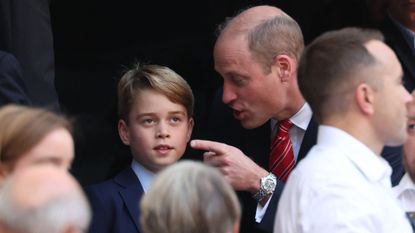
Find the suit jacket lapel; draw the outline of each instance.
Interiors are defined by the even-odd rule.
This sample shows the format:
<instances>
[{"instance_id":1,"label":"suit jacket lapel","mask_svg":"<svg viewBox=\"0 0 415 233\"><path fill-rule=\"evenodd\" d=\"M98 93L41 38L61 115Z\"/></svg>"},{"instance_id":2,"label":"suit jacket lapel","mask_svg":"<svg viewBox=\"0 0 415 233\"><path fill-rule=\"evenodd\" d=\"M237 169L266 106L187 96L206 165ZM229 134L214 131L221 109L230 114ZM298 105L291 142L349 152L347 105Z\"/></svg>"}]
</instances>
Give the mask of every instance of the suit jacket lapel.
<instances>
[{"instance_id":1,"label":"suit jacket lapel","mask_svg":"<svg viewBox=\"0 0 415 233\"><path fill-rule=\"evenodd\" d=\"M138 232L142 232L139 222L139 201L144 193L140 182L136 176L131 168L128 168L122 173L113 179L120 185L124 188L120 190L120 194L122 198L130 216L136 227Z\"/></svg>"},{"instance_id":2,"label":"suit jacket lapel","mask_svg":"<svg viewBox=\"0 0 415 233\"><path fill-rule=\"evenodd\" d=\"M300 150L298 156L297 163L295 164L298 164L298 160L299 161L305 157L308 152L311 148L311 147L315 145L317 140L317 136L318 124L314 116L311 119L309 124L307 128L301 144Z\"/></svg>"},{"instance_id":3,"label":"suit jacket lapel","mask_svg":"<svg viewBox=\"0 0 415 233\"><path fill-rule=\"evenodd\" d=\"M270 150L270 137L271 133L270 120L266 123L258 128L246 130L243 139L242 145L246 145L245 148L240 148L244 153L254 158L254 161L260 166L268 170L268 162Z\"/></svg>"}]
</instances>

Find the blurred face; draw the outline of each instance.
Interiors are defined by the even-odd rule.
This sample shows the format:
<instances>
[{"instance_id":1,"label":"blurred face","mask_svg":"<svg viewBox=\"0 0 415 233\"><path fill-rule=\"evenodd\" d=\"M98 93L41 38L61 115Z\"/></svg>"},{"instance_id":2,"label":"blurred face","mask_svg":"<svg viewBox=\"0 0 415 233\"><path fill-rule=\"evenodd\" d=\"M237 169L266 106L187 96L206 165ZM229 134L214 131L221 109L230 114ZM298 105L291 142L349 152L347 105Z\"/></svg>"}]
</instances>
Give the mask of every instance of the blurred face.
<instances>
[{"instance_id":1,"label":"blurred face","mask_svg":"<svg viewBox=\"0 0 415 233\"><path fill-rule=\"evenodd\" d=\"M389 9L388 7L389 12L393 17L394 18L406 27L412 29L410 30L415 31L415 1L413 0L389 0Z\"/></svg>"},{"instance_id":2,"label":"blurred face","mask_svg":"<svg viewBox=\"0 0 415 233\"><path fill-rule=\"evenodd\" d=\"M74 143L71 134L67 130L63 128L59 128L52 131L43 138L38 144L28 151L21 156L15 163L13 168L13 172L16 171L27 168L27 167L38 164L51 164L57 167L65 170L69 169L71 165L74 158Z\"/></svg>"},{"instance_id":3,"label":"blurred face","mask_svg":"<svg viewBox=\"0 0 415 233\"><path fill-rule=\"evenodd\" d=\"M368 43L369 49L379 62L378 67L374 73L379 79L383 83L376 94L376 102L374 118L380 136L383 143L388 146L397 146L403 144L407 136L407 132L406 128L407 124L407 113L406 104L412 100L412 96L407 92L402 83L402 76L403 74L401 66L396 56L392 50L383 43L378 41L373 41Z\"/></svg>"},{"instance_id":4,"label":"blurred face","mask_svg":"<svg viewBox=\"0 0 415 233\"><path fill-rule=\"evenodd\" d=\"M187 114L186 108L182 105L172 102L165 96L152 90L143 90L137 95L129 116L129 120L128 124L124 121L120 119L118 127L120 136L123 143L130 146L133 158L145 167L155 173L167 166L176 162L184 154L187 144L190 139L193 127L193 120Z\"/></svg>"},{"instance_id":5,"label":"blurred face","mask_svg":"<svg viewBox=\"0 0 415 233\"><path fill-rule=\"evenodd\" d=\"M243 127L249 129L259 127L273 117L277 118L286 109L286 93L275 69L271 69L271 73L265 75L262 66L252 59L247 47L247 40L242 36L236 36L223 34L217 42L214 49L214 55L215 69L223 77L223 94L222 98L223 102L233 109L233 114L236 119L240 121Z\"/></svg>"},{"instance_id":6,"label":"blurred face","mask_svg":"<svg viewBox=\"0 0 415 233\"><path fill-rule=\"evenodd\" d=\"M404 145L404 161L406 172L410 175L411 179L415 182L415 101L413 100L407 105L408 109L408 137ZM412 94L413 97L415 94L415 90Z\"/></svg>"}]
</instances>

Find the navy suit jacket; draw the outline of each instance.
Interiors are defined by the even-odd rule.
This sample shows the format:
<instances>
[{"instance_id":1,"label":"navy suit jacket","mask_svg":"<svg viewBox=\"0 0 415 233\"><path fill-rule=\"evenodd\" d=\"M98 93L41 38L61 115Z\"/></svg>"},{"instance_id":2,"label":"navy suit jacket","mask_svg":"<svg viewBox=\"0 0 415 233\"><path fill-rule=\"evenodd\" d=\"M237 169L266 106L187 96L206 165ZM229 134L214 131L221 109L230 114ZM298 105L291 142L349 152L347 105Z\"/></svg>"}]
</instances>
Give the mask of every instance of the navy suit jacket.
<instances>
[{"instance_id":1,"label":"navy suit jacket","mask_svg":"<svg viewBox=\"0 0 415 233\"><path fill-rule=\"evenodd\" d=\"M393 49L397 56L402 66L404 73L403 82L404 80L404 85L409 92L412 92L415 88L415 51L413 45L409 44L411 43L405 36L395 23L394 24L388 15L384 21L380 29L383 33L385 38L385 42Z\"/></svg>"},{"instance_id":2,"label":"navy suit jacket","mask_svg":"<svg viewBox=\"0 0 415 233\"><path fill-rule=\"evenodd\" d=\"M22 74L20 64L17 60L14 55L0 50L0 106L10 103L13 103L25 105L30 105L31 101L27 95L27 91L22 79Z\"/></svg>"},{"instance_id":3,"label":"navy suit jacket","mask_svg":"<svg viewBox=\"0 0 415 233\"><path fill-rule=\"evenodd\" d=\"M130 166L112 179L98 184L87 186L85 190L91 205L93 213L92 221L88 233L139 233L143 232L139 223L140 214L139 209L139 202L144 192L139 180L131 168Z\"/></svg>"},{"instance_id":4,"label":"navy suit jacket","mask_svg":"<svg viewBox=\"0 0 415 233\"><path fill-rule=\"evenodd\" d=\"M233 117L231 109L224 104L221 99L223 89L219 89L215 96L213 101L211 114L209 118L208 136L210 140L222 142L237 147L263 168L268 168L268 163L270 143L271 127L269 121L257 129L244 129L237 120ZM255 218L257 203L249 192L238 192L238 196L242 206L242 215L240 233L261 233L265 232L272 233L278 202L284 186L284 182L279 182L265 213L260 224L256 223ZM404 169L401 162L401 147L385 147L381 155L389 162L393 169L392 181L393 185L397 184L404 173ZM315 145L317 138L318 123L313 116L310 122L303 138L298 156L297 163L306 156L311 147Z\"/></svg>"},{"instance_id":5,"label":"navy suit jacket","mask_svg":"<svg viewBox=\"0 0 415 233\"><path fill-rule=\"evenodd\" d=\"M222 92L221 88L216 94L214 98L208 124L208 139L225 143L234 146L238 148L252 159L255 163L264 168L268 168L268 159L270 144L270 121L260 127L255 129L244 129L237 120L233 117L231 109L221 102ZM279 198L284 186L283 182L278 182L278 184L265 214L260 224L255 223L255 216L257 203L249 192L237 192L242 208L242 215L240 233L253 233L272 232L274 220ZM313 118L307 129L302 142L298 156L298 160L303 159L311 147L315 145L318 125Z\"/></svg>"}]
</instances>

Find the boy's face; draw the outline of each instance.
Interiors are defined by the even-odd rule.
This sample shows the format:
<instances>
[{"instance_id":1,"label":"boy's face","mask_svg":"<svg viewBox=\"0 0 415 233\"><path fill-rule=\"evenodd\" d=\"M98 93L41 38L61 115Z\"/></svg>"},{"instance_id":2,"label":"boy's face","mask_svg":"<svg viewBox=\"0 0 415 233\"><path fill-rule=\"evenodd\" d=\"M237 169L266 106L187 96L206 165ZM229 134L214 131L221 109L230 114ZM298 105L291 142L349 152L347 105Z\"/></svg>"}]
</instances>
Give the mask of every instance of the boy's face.
<instances>
[{"instance_id":1,"label":"boy's face","mask_svg":"<svg viewBox=\"0 0 415 233\"><path fill-rule=\"evenodd\" d=\"M129 145L134 159L151 171L156 173L165 167L177 161L184 154L187 144L190 139L194 123L192 118L189 118L185 107L179 104L171 102L167 97L153 90L142 90L136 97L130 113L128 117L128 123L120 119L118 126L119 135L124 144Z\"/></svg>"}]
</instances>

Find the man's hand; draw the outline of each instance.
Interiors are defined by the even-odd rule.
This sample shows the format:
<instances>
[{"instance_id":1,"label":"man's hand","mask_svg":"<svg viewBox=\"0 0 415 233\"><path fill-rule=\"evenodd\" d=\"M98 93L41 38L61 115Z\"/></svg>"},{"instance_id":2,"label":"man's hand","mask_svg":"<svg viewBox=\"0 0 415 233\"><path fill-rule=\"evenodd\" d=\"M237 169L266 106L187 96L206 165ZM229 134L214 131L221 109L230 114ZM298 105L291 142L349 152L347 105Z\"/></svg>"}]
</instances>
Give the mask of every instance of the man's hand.
<instances>
[{"instance_id":1,"label":"man's hand","mask_svg":"<svg viewBox=\"0 0 415 233\"><path fill-rule=\"evenodd\" d=\"M254 162L240 150L238 148L222 143L205 140L192 140L189 145L195 149L207 151L204 154L204 163L217 167L222 173L235 190L248 191L253 194L259 191L260 185L260 179L269 173Z\"/></svg>"}]
</instances>

